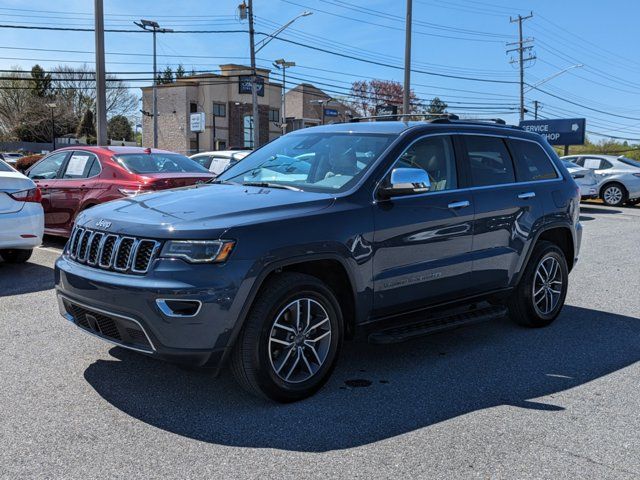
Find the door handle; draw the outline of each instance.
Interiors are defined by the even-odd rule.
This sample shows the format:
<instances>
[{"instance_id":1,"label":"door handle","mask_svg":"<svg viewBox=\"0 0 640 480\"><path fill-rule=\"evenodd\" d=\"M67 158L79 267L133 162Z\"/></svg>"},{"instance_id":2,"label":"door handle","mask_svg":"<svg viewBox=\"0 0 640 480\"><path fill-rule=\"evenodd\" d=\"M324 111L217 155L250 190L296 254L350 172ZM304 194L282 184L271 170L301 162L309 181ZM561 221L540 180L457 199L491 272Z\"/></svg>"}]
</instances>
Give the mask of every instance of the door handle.
<instances>
[{"instance_id":1,"label":"door handle","mask_svg":"<svg viewBox=\"0 0 640 480\"><path fill-rule=\"evenodd\" d=\"M533 198L536 196L535 192L526 192L518 195L518 198L521 199L528 199Z\"/></svg>"},{"instance_id":2,"label":"door handle","mask_svg":"<svg viewBox=\"0 0 640 480\"><path fill-rule=\"evenodd\" d=\"M449 209L458 209L470 206L470 202L465 200L466 201L461 201L449 203L448 206Z\"/></svg>"}]
</instances>

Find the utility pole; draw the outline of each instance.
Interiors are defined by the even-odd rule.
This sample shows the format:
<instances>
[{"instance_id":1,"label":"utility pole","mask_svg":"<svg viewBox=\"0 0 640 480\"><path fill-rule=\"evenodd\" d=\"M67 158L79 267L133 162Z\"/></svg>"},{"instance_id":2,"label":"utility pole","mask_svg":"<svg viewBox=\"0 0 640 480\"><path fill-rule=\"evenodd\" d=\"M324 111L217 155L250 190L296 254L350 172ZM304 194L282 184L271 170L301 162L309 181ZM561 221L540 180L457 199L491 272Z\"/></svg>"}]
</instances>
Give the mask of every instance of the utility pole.
<instances>
[{"instance_id":1,"label":"utility pole","mask_svg":"<svg viewBox=\"0 0 640 480\"><path fill-rule=\"evenodd\" d=\"M250 46L251 68L252 73L251 78L252 101L253 131L253 147L254 149L258 148L260 143L259 128L259 111L257 91L257 77L255 53L255 40L254 19L253 0L248 0L248 11L249 33Z\"/></svg>"},{"instance_id":2,"label":"utility pole","mask_svg":"<svg viewBox=\"0 0 640 480\"><path fill-rule=\"evenodd\" d=\"M96 123L97 145L107 145L107 127L106 104L106 88L105 65L104 34L104 23L103 0L94 0L95 34L96 68Z\"/></svg>"},{"instance_id":3,"label":"utility pole","mask_svg":"<svg viewBox=\"0 0 640 480\"><path fill-rule=\"evenodd\" d=\"M537 120L538 118L539 101L535 100L534 101L534 119Z\"/></svg>"},{"instance_id":4,"label":"utility pole","mask_svg":"<svg viewBox=\"0 0 640 480\"><path fill-rule=\"evenodd\" d=\"M536 59L535 55L530 54L530 50L534 47L531 45L527 45L534 41L532 38L524 39L522 25L524 21L533 17L532 11L530 14L524 17L520 15L516 18L510 18L510 23L518 23L518 41L506 44L509 46L518 45L514 48L507 50L507 53L518 51L518 60L513 60L509 63L519 63L520 83L520 121L524 120L525 107L524 94L524 74L525 62L531 61ZM525 59L525 50L528 56Z\"/></svg>"},{"instance_id":5,"label":"utility pole","mask_svg":"<svg viewBox=\"0 0 640 480\"><path fill-rule=\"evenodd\" d=\"M405 43L404 81L403 94L403 114L410 114L410 91L411 55L412 24L412 0L407 0L406 5Z\"/></svg>"},{"instance_id":6,"label":"utility pole","mask_svg":"<svg viewBox=\"0 0 640 480\"><path fill-rule=\"evenodd\" d=\"M152 106L153 128L153 147L158 148L158 122L157 99L157 67L156 44L156 33L168 33L173 32L173 29L165 28L160 28L159 24L155 21L142 19L140 22L133 22L134 24L147 31L151 31L153 36L153 77Z\"/></svg>"},{"instance_id":7,"label":"utility pole","mask_svg":"<svg viewBox=\"0 0 640 480\"><path fill-rule=\"evenodd\" d=\"M278 68L282 68L282 81L283 85L282 94L281 105L282 131L282 135L286 134L286 100L285 96L286 90L286 69L295 66L295 62L288 62L283 59L279 59L274 62L274 65Z\"/></svg>"}]
</instances>

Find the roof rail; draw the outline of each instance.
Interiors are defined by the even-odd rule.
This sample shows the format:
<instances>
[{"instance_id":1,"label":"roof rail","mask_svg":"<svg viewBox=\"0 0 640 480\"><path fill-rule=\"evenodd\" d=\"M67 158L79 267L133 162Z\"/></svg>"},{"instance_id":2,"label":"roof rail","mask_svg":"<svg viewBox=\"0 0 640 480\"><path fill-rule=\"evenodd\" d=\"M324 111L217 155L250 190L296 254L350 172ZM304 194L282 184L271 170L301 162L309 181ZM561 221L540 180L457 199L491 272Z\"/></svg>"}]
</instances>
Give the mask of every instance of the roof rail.
<instances>
[{"instance_id":1,"label":"roof rail","mask_svg":"<svg viewBox=\"0 0 640 480\"><path fill-rule=\"evenodd\" d=\"M452 120L445 118L437 118L430 121L430 123L453 123L458 124L479 125L483 125L490 124L499 126L503 126L507 128L522 129L522 127L515 125L507 124L506 121L500 118L478 119L456 119Z\"/></svg>"},{"instance_id":2,"label":"roof rail","mask_svg":"<svg viewBox=\"0 0 640 480\"><path fill-rule=\"evenodd\" d=\"M356 123L361 121L374 120L397 120L408 121L413 118L427 118L432 121L437 119L448 120L457 120L460 118L456 115L451 113L434 114L434 113L414 113L410 114L390 114L369 116L357 117L352 118L350 122Z\"/></svg>"}]
</instances>

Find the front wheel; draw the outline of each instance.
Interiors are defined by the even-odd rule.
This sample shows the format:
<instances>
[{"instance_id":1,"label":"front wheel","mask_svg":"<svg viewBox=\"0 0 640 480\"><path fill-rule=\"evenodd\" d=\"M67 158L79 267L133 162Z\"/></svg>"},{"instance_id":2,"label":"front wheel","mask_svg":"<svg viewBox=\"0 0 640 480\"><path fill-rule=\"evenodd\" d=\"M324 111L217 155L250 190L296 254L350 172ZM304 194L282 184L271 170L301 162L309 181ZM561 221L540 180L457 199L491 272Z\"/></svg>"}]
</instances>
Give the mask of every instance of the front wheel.
<instances>
[{"instance_id":1,"label":"front wheel","mask_svg":"<svg viewBox=\"0 0 640 480\"><path fill-rule=\"evenodd\" d=\"M611 183L606 185L602 191L602 199L605 204L609 206L618 207L623 205L627 200L627 193L625 187L618 183Z\"/></svg>"},{"instance_id":2,"label":"front wheel","mask_svg":"<svg viewBox=\"0 0 640 480\"><path fill-rule=\"evenodd\" d=\"M31 249L5 249L0 251L0 256L8 263L25 263L31 257L33 250Z\"/></svg>"},{"instance_id":3,"label":"front wheel","mask_svg":"<svg viewBox=\"0 0 640 480\"><path fill-rule=\"evenodd\" d=\"M232 371L239 384L250 393L280 402L292 402L311 396L327 381L335 365L342 342L343 332L343 317L337 300L332 290L316 277L297 273L281 273L268 282L254 303L234 348L231 360Z\"/></svg>"},{"instance_id":4,"label":"front wheel","mask_svg":"<svg viewBox=\"0 0 640 480\"><path fill-rule=\"evenodd\" d=\"M552 242L542 241L536 245L518 286L508 302L509 313L513 321L521 325L529 327L541 327L549 325L559 314L564 304L568 286L568 269L564 252Z\"/></svg>"}]
</instances>

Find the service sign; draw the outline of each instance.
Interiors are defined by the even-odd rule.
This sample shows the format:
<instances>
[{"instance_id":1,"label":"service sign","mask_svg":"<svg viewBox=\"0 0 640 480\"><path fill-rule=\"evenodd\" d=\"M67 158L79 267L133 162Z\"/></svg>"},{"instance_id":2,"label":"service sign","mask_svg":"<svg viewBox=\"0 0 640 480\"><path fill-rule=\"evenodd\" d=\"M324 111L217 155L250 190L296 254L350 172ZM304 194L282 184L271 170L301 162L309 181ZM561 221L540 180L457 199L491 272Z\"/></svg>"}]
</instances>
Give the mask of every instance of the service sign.
<instances>
[{"instance_id":1,"label":"service sign","mask_svg":"<svg viewBox=\"0 0 640 480\"><path fill-rule=\"evenodd\" d=\"M252 94L252 76L239 76L239 94ZM260 77L256 77L256 81L257 93L258 96L264 96L264 78Z\"/></svg>"},{"instance_id":2,"label":"service sign","mask_svg":"<svg viewBox=\"0 0 640 480\"><path fill-rule=\"evenodd\" d=\"M199 133L205 131L205 112L198 112L190 114L190 131Z\"/></svg>"},{"instance_id":3,"label":"service sign","mask_svg":"<svg viewBox=\"0 0 640 480\"><path fill-rule=\"evenodd\" d=\"M324 115L327 117L338 117L339 113L337 109L329 108L325 108L324 111Z\"/></svg>"},{"instance_id":4,"label":"service sign","mask_svg":"<svg viewBox=\"0 0 640 480\"><path fill-rule=\"evenodd\" d=\"M544 136L551 145L583 145L585 141L586 118L575 118L572 119L527 120L520 122L520 126L526 130Z\"/></svg>"}]
</instances>

